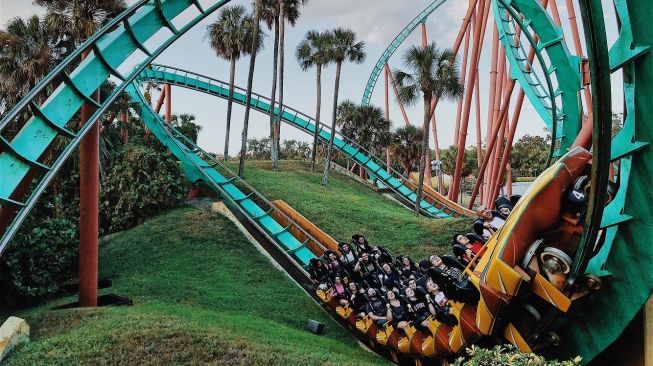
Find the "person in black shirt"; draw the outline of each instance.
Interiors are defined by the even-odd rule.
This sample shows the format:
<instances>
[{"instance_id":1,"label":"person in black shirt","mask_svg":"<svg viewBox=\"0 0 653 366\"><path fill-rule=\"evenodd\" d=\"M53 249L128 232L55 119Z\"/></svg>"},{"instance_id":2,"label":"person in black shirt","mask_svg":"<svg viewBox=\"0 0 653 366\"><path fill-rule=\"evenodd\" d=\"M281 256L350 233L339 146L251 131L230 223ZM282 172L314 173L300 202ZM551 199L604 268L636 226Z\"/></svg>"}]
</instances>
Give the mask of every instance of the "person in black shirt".
<instances>
[{"instance_id":1,"label":"person in black shirt","mask_svg":"<svg viewBox=\"0 0 653 366\"><path fill-rule=\"evenodd\" d=\"M429 259L432 267L437 269L444 273L451 278L454 282L462 282L465 276L463 272L457 268L446 266L440 257L436 255L432 255Z\"/></svg>"},{"instance_id":2,"label":"person in black shirt","mask_svg":"<svg viewBox=\"0 0 653 366\"><path fill-rule=\"evenodd\" d=\"M404 330L409 320L409 314L407 309L402 303L399 299L397 295L394 291L387 291L386 297L388 302L386 306L387 308L387 312L386 317L396 328Z\"/></svg>"},{"instance_id":3,"label":"person in black shirt","mask_svg":"<svg viewBox=\"0 0 653 366\"><path fill-rule=\"evenodd\" d=\"M337 256L333 251L328 250L324 252L326 259L326 267L328 271L330 279L334 279L335 276L340 275L341 270L345 268L340 261Z\"/></svg>"},{"instance_id":4,"label":"person in black shirt","mask_svg":"<svg viewBox=\"0 0 653 366\"><path fill-rule=\"evenodd\" d=\"M414 275L419 272L418 268L409 256L402 256L400 260L401 272L401 274L402 278L407 279L409 278L411 274Z\"/></svg>"},{"instance_id":5,"label":"person in black shirt","mask_svg":"<svg viewBox=\"0 0 653 366\"><path fill-rule=\"evenodd\" d=\"M343 242L339 244L340 253L341 251L340 261L348 267L350 266L352 267L347 269L352 269L355 264L357 257L355 253L351 250L351 248L348 243L344 242Z\"/></svg>"},{"instance_id":6,"label":"person in black shirt","mask_svg":"<svg viewBox=\"0 0 653 366\"><path fill-rule=\"evenodd\" d=\"M392 268L390 264L384 262L381 267L382 269L382 284L386 287L392 290L397 289L397 290L402 286L400 277L396 271Z\"/></svg>"},{"instance_id":7,"label":"person in black shirt","mask_svg":"<svg viewBox=\"0 0 653 366\"><path fill-rule=\"evenodd\" d=\"M435 315L435 309L428 299L428 295L425 297L417 297L415 292L412 288L408 287L405 291L406 296L409 304L409 308L413 313L417 324L427 328L428 322L427 320L430 315Z\"/></svg>"},{"instance_id":8,"label":"person in black shirt","mask_svg":"<svg viewBox=\"0 0 653 366\"><path fill-rule=\"evenodd\" d=\"M310 277L314 284L319 284L325 281L328 275L328 270L321 260L316 258L312 258L309 262L310 272Z\"/></svg>"},{"instance_id":9,"label":"person in black shirt","mask_svg":"<svg viewBox=\"0 0 653 366\"><path fill-rule=\"evenodd\" d=\"M377 325L382 326L388 321L387 316L386 302L382 297L378 296L375 289L371 288L368 291L368 297L369 301L366 310L368 315Z\"/></svg>"},{"instance_id":10,"label":"person in black shirt","mask_svg":"<svg viewBox=\"0 0 653 366\"><path fill-rule=\"evenodd\" d=\"M360 255L361 252L368 252L368 253L372 251L372 247L365 237L361 235L357 234L353 234L355 235L352 235L352 242L354 251L358 253Z\"/></svg>"},{"instance_id":11,"label":"person in black shirt","mask_svg":"<svg viewBox=\"0 0 653 366\"><path fill-rule=\"evenodd\" d=\"M367 252L363 252L361 256L358 261L354 267L354 271L362 273L363 278L372 286L378 286L378 278L376 278L376 274L378 269L378 264L371 258Z\"/></svg>"},{"instance_id":12,"label":"person in black shirt","mask_svg":"<svg viewBox=\"0 0 653 366\"><path fill-rule=\"evenodd\" d=\"M348 285L349 294L349 298L348 298L350 306L358 317L361 318L366 315L366 308L367 302L365 298L365 294L364 290L359 287L355 282L350 282Z\"/></svg>"}]
</instances>

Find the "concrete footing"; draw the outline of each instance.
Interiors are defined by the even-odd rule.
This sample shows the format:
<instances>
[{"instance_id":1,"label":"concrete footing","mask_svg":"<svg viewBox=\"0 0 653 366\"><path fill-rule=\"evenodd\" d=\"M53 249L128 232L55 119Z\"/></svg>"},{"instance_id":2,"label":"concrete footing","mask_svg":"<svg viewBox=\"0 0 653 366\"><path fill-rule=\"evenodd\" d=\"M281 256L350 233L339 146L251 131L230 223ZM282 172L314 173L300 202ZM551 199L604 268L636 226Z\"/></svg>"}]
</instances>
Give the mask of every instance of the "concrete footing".
<instances>
[{"instance_id":1,"label":"concrete footing","mask_svg":"<svg viewBox=\"0 0 653 366\"><path fill-rule=\"evenodd\" d=\"M5 321L0 328L0 363L16 347L29 341L29 327L26 321L23 319L11 316Z\"/></svg>"}]
</instances>

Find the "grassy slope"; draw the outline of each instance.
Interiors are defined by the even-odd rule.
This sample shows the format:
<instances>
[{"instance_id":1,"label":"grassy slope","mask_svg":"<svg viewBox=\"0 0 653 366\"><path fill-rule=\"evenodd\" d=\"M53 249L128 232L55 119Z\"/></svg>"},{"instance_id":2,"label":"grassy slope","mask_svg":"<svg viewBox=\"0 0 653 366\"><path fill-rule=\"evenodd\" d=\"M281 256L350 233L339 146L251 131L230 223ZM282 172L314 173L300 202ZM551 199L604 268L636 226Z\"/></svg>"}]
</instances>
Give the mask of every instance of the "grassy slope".
<instances>
[{"instance_id":1,"label":"grassy slope","mask_svg":"<svg viewBox=\"0 0 653 366\"><path fill-rule=\"evenodd\" d=\"M230 221L216 214L192 208L181 208L166 213L132 230L112 236L101 244L101 275L114 278L114 287L109 291L134 299L135 305L131 307L49 311L50 306L74 301L74 298L60 299L41 307L28 310L14 315L26 317L32 328L32 342L7 360L7 365L30 365L119 364L130 365L181 364L248 365L260 364L327 365L361 365L384 364L384 360L359 348L354 338L332 321L294 284L251 245ZM316 336L302 329L308 317L327 324L325 336Z\"/></svg>"},{"instance_id":2,"label":"grassy slope","mask_svg":"<svg viewBox=\"0 0 653 366\"><path fill-rule=\"evenodd\" d=\"M423 259L434 253L448 253L451 249L451 243L454 233L470 231L472 223L470 219L436 220L422 217L417 218L403 206L384 198L377 192L341 174L331 172L328 188L321 185L322 170L320 167L315 174L308 171L308 163L296 161L281 161L281 172L274 173L270 169L270 163L266 161L248 162L245 174L246 180L270 200L282 199L339 241L349 241L352 234L357 233L364 235L373 243L386 247L393 255L410 254L415 258Z\"/></svg>"}]
</instances>

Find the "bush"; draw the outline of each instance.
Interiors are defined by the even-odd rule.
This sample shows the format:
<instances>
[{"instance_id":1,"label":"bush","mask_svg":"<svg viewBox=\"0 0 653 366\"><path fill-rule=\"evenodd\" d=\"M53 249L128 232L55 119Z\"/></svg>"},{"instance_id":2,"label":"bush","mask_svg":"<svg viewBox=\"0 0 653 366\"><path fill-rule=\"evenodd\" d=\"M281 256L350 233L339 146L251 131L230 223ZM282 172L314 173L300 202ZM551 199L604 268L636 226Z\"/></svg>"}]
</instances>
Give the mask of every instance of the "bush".
<instances>
[{"instance_id":1,"label":"bush","mask_svg":"<svg viewBox=\"0 0 653 366\"><path fill-rule=\"evenodd\" d=\"M77 265L78 242L77 222L66 218L47 218L43 219L33 219L23 225L12 241L0 260L0 305L9 306L32 304L44 297L56 293L62 280L75 270Z\"/></svg>"},{"instance_id":2,"label":"bush","mask_svg":"<svg viewBox=\"0 0 653 366\"><path fill-rule=\"evenodd\" d=\"M127 229L141 223L144 219L156 215L162 210L172 207L182 200L190 187L177 160L160 146L149 146L129 143L122 148L115 158L101 191L101 205L100 209L102 226L110 232Z\"/></svg>"},{"instance_id":3,"label":"bush","mask_svg":"<svg viewBox=\"0 0 653 366\"><path fill-rule=\"evenodd\" d=\"M581 358L577 356L574 360L562 361L555 360L547 361L541 356L531 353L525 353L521 352L511 345L506 347L499 345L491 349L485 349L473 345L466 350L468 357L463 357L459 358L455 361L454 366L574 366L580 364Z\"/></svg>"}]
</instances>

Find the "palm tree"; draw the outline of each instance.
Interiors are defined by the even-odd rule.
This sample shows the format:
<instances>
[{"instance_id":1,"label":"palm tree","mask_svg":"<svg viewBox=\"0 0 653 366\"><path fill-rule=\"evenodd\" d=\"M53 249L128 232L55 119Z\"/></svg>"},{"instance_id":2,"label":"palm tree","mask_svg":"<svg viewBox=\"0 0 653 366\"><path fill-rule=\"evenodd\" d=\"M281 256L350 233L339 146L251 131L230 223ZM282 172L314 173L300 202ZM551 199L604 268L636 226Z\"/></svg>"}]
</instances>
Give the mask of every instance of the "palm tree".
<instances>
[{"instance_id":1,"label":"palm tree","mask_svg":"<svg viewBox=\"0 0 653 366\"><path fill-rule=\"evenodd\" d=\"M326 66L331 62L329 36L327 32L321 33L315 30L311 30L306 33L304 40L298 44L295 54L302 70L305 71L314 66L316 69L316 79L317 95L315 121L316 128L313 135L313 142L311 154L311 161L310 170L314 171L315 169L318 135L321 112L321 79L322 67Z\"/></svg>"},{"instance_id":2,"label":"palm tree","mask_svg":"<svg viewBox=\"0 0 653 366\"><path fill-rule=\"evenodd\" d=\"M252 20L251 16L247 14L245 7L241 5L236 5L222 10L217 20L207 27L211 48L215 51L218 57L226 59L230 61L230 71L229 92L227 110L226 131L224 149L224 160L228 160L228 155L230 130L233 102L236 62L243 55L247 53L251 50L252 33Z\"/></svg>"},{"instance_id":3,"label":"palm tree","mask_svg":"<svg viewBox=\"0 0 653 366\"><path fill-rule=\"evenodd\" d=\"M269 124L270 132L270 156L273 168L278 165L279 154L279 150L275 136L276 136L276 114L275 110L277 83L277 73L279 41L279 4L278 0L263 0L262 3L261 14L261 18L265 23L268 29L274 32L273 61L273 68L272 88L270 96Z\"/></svg>"},{"instance_id":4,"label":"palm tree","mask_svg":"<svg viewBox=\"0 0 653 366\"><path fill-rule=\"evenodd\" d=\"M357 42L356 35L352 30L338 28L330 32L329 38L331 59L336 63L336 72L334 94L332 116L331 134L328 146L327 153L322 181L322 185L327 185L335 131L340 78L342 63L346 61L358 63L364 62L366 55L364 51L364 41Z\"/></svg>"},{"instance_id":5,"label":"palm tree","mask_svg":"<svg viewBox=\"0 0 653 366\"><path fill-rule=\"evenodd\" d=\"M279 83L279 106L276 139L275 143L278 151L280 144L280 130L283 110L284 90L285 49L285 23L287 22L293 27L300 15L300 7L308 2L308 0L278 0L279 8L279 41L278 45L279 65L278 75ZM277 158L276 166L273 161L273 169L278 172L279 168L279 163Z\"/></svg>"},{"instance_id":6,"label":"palm tree","mask_svg":"<svg viewBox=\"0 0 653 366\"><path fill-rule=\"evenodd\" d=\"M412 169L412 167L419 164L420 154L420 145L422 137L422 130L415 126L409 125L397 129L392 135L390 146L394 159L395 157L404 169L404 175L408 177Z\"/></svg>"},{"instance_id":7,"label":"palm tree","mask_svg":"<svg viewBox=\"0 0 653 366\"><path fill-rule=\"evenodd\" d=\"M201 126L195 123L196 116L192 114L184 113L178 115L173 115L171 119L172 126L186 137L191 141L196 144L197 143L198 135L202 128Z\"/></svg>"},{"instance_id":8,"label":"palm tree","mask_svg":"<svg viewBox=\"0 0 653 366\"><path fill-rule=\"evenodd\" d=\"M389 124L385 117L384 112L381 108L373 105L361 105L348 100L341 103L338 108L336 123L343 135L351 139L368 151L375 155L384 150L388 145L390 141L391 135L389 131Z\"/></svg>"},{"instance_id":9,"label":"palm tree","mask_svg":"<svg viewBox=\"0 0 653 366\"><path fill-rule=\"evenodd\" d=\"M246 102L244 121L241 140L241 149L240 153L238 175L243 178L244 172L244 166L247 149L247 141L249 117L251 106L251 99L256 56L261 47L262 43L259 36L260 30L260 24L262 4L262 0L256 0L254 12L254 24L252 36L252 42L250 50L250 61L248 75Z\"/></svg>"},{"instance_id":10,"label":"palm tree","mask_svg":"<svg viewBox=\"0 0 653 366\"><path fill-rule=\"evenodd\" d=\"M60 41L70 40L75 46L79 45L97 31L97 30L116 16L126 8L126 2L123 0L35 0L34 3L47 8L45 20L49 27L60 35Z\"/></svg>"},{"instance_id":11,"label":"palm tree","mask_svg":"<svg viewBox=\"0 0 653 366\"><path fill-rule=\"evenodd\" d=\"M415 104L419 98L420 91L422 95L424 113L422 131L422 143L420 153L419 174L417 196L415 202L415 214L418 215L421 201L426 163L426 153L429 146L429 128L431 116L430 110L431 102L434 97L449 99L455 98L462 94L464 88L460 82L459 72L454 52L449 49L440 50L434 41L425 47L413 46L406 51L403 57L403 64L409 71L395 70L394 75L398 88L398 99L407 104Z\"/></svg>"},{"instance_id":12,"label":"palm tree","mask_svg":"<svg viewBox=\"0 0 653 366\"><path fill-rule=\"evenodd\" d=\"M21 96L26 94L49 72L57 58L56 50L52 46L52 34L38 16L34 15L28 18L14 18L9 21L5 30L0 30L0 99L7 110L17 102Z\"/></svg>"}]
</instances>

